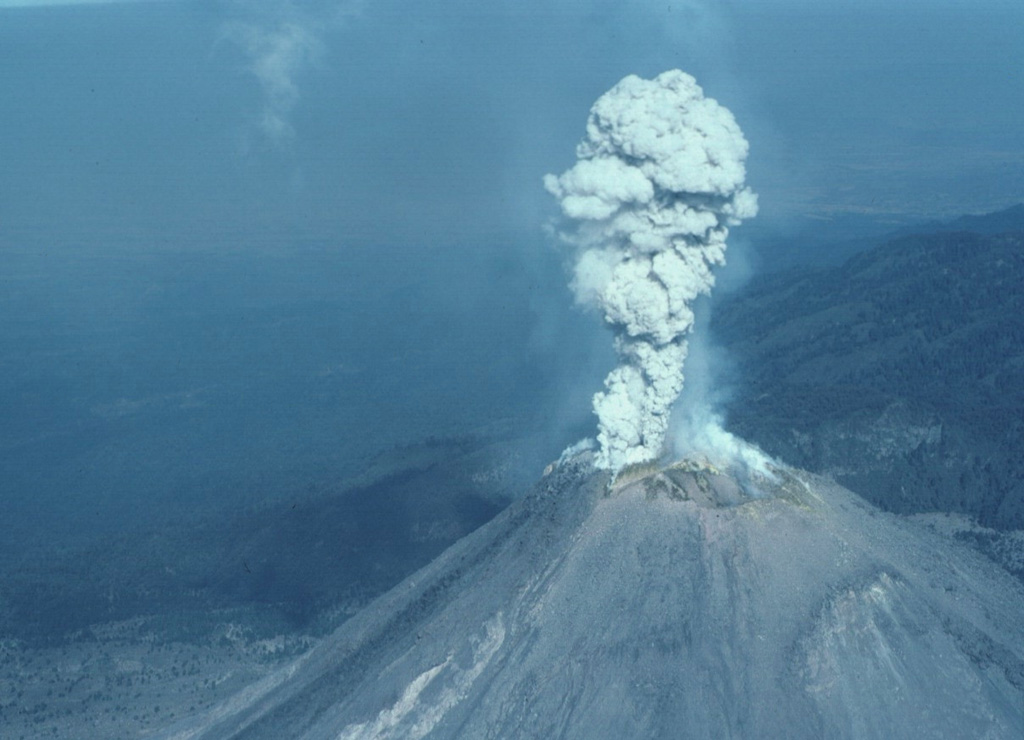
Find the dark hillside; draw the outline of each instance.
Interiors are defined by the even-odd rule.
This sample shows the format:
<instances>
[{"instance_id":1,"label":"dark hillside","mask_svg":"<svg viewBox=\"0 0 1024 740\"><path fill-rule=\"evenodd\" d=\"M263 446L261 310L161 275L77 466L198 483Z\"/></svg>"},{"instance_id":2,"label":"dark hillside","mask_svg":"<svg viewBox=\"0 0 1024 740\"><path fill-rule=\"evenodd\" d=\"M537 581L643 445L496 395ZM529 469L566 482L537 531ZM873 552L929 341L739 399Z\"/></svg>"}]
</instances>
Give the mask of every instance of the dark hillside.
<instances>
[{"instance_id":1,"label":"dark hillside","mask_svg":"<svg viewBox=\"0 0 1024 740\"><path fill-rule=\"evenodd\" d=\"M507 504L513 489L507 473L521 459L507 447L469 438L437 440L380 454L358 480L310 490L305 494L183 524L171 523L149 532L127 532L82 548L54 549L45 560L28 555L7 561L0 570L0 639L14 639L32 645L62 644L71 635L88 633L90 626L145 617L147 628L164 640L201 641L218 623L233 620L244 623L262 637L299 631L309 634L326 631L413 571L429 562L448 546L493 517Z\"/></svg>"},{"instance_id":2,"label":"dark hillside","mask_svg":"<svg viewBox=\"0 0 1024 740\"><path fill-rule=\"evenodd\" d=\"M716 334L733 352L742 369L742 389L728 406L731 428L792 464L826 473L880 505L898 512L946 510L971 514L990 527L1024 528L1024 338L1024 231L992 235L956 232L907 236L851 258L843 267L807 273L770 276L720 307L714 319Z\"/></svg>"}]
</instances>

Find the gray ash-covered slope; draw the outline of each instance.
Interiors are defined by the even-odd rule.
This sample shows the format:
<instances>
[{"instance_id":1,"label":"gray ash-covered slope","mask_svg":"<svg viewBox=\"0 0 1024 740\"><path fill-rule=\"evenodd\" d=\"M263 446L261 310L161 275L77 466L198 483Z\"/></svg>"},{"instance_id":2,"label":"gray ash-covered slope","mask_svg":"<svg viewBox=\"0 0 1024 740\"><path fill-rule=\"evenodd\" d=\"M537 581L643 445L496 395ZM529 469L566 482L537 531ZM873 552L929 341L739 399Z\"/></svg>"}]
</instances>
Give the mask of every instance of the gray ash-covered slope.
<instances>
[{"instance_id":1,"label":"gray ash-covered slope","mask_svg":"<svg viewBox=\"0 0 1024 740\"><path fill-rule=\"evenodd\" d=\"M555 470L505 512L354 617L318 648L206 716L167 731L167 738L402 738L957 737L1020 738L1024 732L1024 590L1010 576L970 550L895 515L882 513L844 489L805 473L780 469L775 480L744 484L707 466L688 463L656 471L608 490L606 473L595 473L586 454Z\"/></svg>"},{"instance_id":2,"label":"gray ash-covered slope","mask_svg":"<svg viewBox=\"0 0 1024 740\"><path fill-rule=\"evenodd\" d=\"M956 232L910 235L855 257L839 268L764 278L717 308L712 324L717 338L728 348L742 380L728 404L729 428L787 463L829 476L888 510L904 513L939 510L963 513L997 529L1024 529L1024 341L1024 231L995 234ZM1001 225L1014 211L991 216Z\"/></svg>"}]
</instances>

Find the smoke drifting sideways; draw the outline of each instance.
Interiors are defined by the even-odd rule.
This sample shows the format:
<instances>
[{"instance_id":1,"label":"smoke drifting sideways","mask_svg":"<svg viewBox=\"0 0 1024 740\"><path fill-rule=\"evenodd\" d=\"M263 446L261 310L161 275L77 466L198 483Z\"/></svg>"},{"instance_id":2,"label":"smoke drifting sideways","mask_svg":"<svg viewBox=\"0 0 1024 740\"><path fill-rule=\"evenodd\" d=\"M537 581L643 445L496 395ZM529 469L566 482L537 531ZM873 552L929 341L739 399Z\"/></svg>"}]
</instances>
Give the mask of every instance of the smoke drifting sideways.
<instances>
[{"instance_id":1,"label":"smoke drifting sideways","mask_svg":"<svg viewBox=\"0 0 1024 740\"><path fill-rule=\"evenodd\" d=\"M744 183L748 144L731 113L712 98L706 98L694 77L675 69L647 81L631 74L599 98L592 108L574 166L559 176L547 175L543 184L559 201L565 219L558 236L576 249L571 287L579 303L599 309L613 330L619 364L605 379L605 390L594 395L593 407L598 420L596 466L617 473L627 466L656 460L664 453L672 406L682 391L689 336L694 326L693 302L714 286L713 267L724 264L729 227L757 214L757 197Z\"/></svg>"},{"instance_id":2,"label":"smoke drifting sideways","mask_svg":"<svg viewBox=\"0 0 1024 740\"><path fill-rule=\"evenodd\" d=\"M720 410L732 395L735 369L726 351L714 344L708 329L710 306L702 306L705 310L698 312L697 324L688 341L688 354L686 362L687 380L674 410L670 432L670 443L675 457L705 463L728 473L743 483L746 491L755 496L760 495L762 482L776 479L775 470L781 465L756 446L728 432L724 427L724 416Z\"/></svg>"},{"instance_id":3,"label":"smoke drifting sideways","mask_svg":"<svg viewBox=\"0 0 1024 740\"><path fill-rule=\"evenodd\" d=\"M281 146L296 135L291 122L291 115L301 96L297 79L302 71L315 63L324 53L323 35L331 29L343 27L347 21L361 13L363 0L287 0L283 2L272 0L235 0L229 6L233 17L222 26L222 36L241 50L249 60L247 68L258 83L263 95L263 104L257 127L265 139L272 144Z\"/></svg>"}]
</instances>

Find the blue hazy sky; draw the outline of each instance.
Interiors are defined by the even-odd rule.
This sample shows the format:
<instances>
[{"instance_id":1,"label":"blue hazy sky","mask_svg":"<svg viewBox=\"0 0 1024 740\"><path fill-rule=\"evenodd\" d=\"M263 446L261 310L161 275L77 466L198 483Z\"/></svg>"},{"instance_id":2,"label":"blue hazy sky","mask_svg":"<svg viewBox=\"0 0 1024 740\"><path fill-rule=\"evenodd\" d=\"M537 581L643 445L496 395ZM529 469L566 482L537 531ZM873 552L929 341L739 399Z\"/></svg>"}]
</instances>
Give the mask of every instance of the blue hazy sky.
<instances>
[{"instance_id":1,"label":"blue hazy sky","mask_svg":"<svg viewBox=\"0 0 1024 740\"><path fill-rule=\"evenodd\" d=\"M38 531L82 532L84 519L111 526L200 501L250 499L343 478L352 460L389 444L475 429L529 409L558 421L547 455L590 426L589 398L612 363L599 321L573 312L557 255L541 230L555 210L540 178L570 166L592 102L623 76L683 68L735 114L750 142L749 181L761 197L761 215L742 229L757 250L756 229L855 214L893 223L996 209L1020 201L1024 192L1024 7L1015 2L488 2L473 1L257 2L226 0L66 4L0 0L0 461L8 545L38 538Z\"/></svg>"},{"instance_id":2,"label":"blue hazy sky","mask_svg":"<svg viewBox=\"0 0 1024 740\"><path fill-rule=\"evenodd\" d=\"M416 239L456 241L497 232L534 232L551 207L539 177L569 164L591 102L626 73L651 75L675 66L690 72L734 113L751 141L750 180L762 197L764 222L845 211L943 216L998 207L1019 200L1024 149L1024 46L1018 39L1024 8L1009 3L613 2L382 2L150 2L74 5L16 2L0 15L0 226L7 234L44 232L59 239L92 233L143 234L184 244L220 232L292 230L370 242Z\"/></svg>"}]
</instances>

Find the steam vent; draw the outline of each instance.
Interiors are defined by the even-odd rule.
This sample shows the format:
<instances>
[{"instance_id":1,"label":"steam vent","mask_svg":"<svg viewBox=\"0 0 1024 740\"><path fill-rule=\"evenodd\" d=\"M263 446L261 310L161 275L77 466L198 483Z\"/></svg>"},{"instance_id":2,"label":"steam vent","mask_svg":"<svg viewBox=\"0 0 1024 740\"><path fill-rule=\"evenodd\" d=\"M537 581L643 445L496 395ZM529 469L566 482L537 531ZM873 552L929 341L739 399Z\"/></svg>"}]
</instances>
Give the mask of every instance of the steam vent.
<instances>
[{"instance_id":1,"label":"steam vent","mask_svg":"<svg viewBox=\"0 0 1024 740\"><path fill-rule=\"evenodd\" d=\"M703 508L720 508L737 506L768 495L769 490L781 494L785 492L784 485L776 479L759 476L756 484L752 481L743 481L720 470L708 462L699 460L685 460L662 468L654 464L636 466L623 470L609 487L612 494L633 496L642 495L648 501L663 497L676 502L689 501Z\"/></svg>"}]
</instances>

